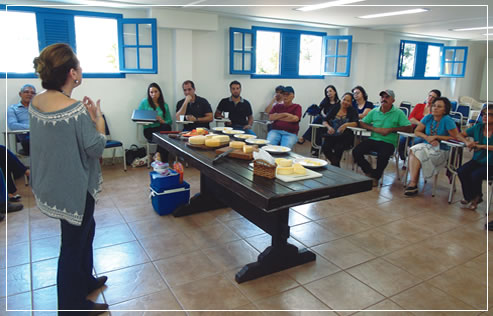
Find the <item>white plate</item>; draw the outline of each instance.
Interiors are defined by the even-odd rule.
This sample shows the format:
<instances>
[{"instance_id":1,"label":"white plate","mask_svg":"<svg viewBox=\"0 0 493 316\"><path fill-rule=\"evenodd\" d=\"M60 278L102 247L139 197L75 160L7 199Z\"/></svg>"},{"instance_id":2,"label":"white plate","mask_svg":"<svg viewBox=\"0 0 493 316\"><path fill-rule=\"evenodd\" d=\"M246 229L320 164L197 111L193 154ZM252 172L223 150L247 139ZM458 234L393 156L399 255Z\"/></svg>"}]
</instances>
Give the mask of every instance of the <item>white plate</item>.
<instances>
[{"instance_id":1,"label":"white plate","mask_svg":"<svg viewBox=\"0 0 493 316\"><path fill-rule=\"evenodd\" d=\"M234 137L245 140L249 139L253 139L257 137L256 135L246 134L235 134Z\"/></svg>"},{"instance_id":2,"label":"white plate","mask_svg":"<svg viewBox=\"0 0 493 316\"><path fill-rule=\"evenodd\" d=\"M243 134L246 132L242 130L237 130L229 129L227 130L223 130L222 132L226 134L233 134L231 135L239 134Z\"/></svg>"},{"instance_id":3,"label":"white plate","mask_svg":"<svg viewBox=\"0 0 493 316\"><path fill-rule=\"evenodd\" d=\"M291 151L292 150L288 147L282 146L268 145L261 148L267 151L267 152L274 153L287 153Z\"/></svg>"},{"instance_id":4,"label":"white plate","mask_svg":"<svg viewBox=\"0 0 493 316\"><path fill-rule=\"evenodd\" d=\"M250 144L257 145L265 145L269 144L269 141L264 139L255 139L249 138L251 139L246 139L245 141Z\"/></svg>"},{"instance_id":5,"label":"white plate","mask_svg":"<svg viewBox=\"0 0 493 316\"><path fill-rule=\"evenodd\" d=\"M312 168L316 168L325 166L328 164L327 161L321 159L313 158L299 158L294 160L294 163L300 163L302 166Z\"/></svg>"},{"instance_id":6,"label":"white plate","mask_svg":"<svg viewBox=\"0 0 493 316\"><path fill-rule=\"evenodd\" d=\"M234 128L230 127L215 127L211 129L215 131L219 131L221 132L225 130L231 130Z\"/></svg>"}]
</instances>

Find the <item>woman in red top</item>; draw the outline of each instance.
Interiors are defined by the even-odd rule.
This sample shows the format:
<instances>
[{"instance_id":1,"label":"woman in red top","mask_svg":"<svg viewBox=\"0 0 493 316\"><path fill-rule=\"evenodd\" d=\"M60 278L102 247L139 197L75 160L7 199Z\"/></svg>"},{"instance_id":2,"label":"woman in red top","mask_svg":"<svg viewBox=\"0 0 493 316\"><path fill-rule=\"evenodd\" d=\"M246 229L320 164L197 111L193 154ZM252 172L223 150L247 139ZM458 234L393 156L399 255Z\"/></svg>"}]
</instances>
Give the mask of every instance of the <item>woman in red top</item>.
<instances>
[{"instance_id":1,"label":"woman in red top","mask_svg":"<svg viewBox=\"0 0 493 316\"><path fill-rule=\"evenodd\" d=\"M426 102L426 104L424 103L417 104L411 112L409 116L409 120L413 126L415 128L419 123L426 115L430 114L431 107L436 98L441 97L441 93L438 89L434 89L429 92ZM404 136L400 136L398 149L400 158L404 161L406 159L407 153L405 153L405 149L406 137ZM416 138L411 138L409 141L408 148L419 143L422 143L424 140L418 137Z\"/></svg>"}]
</instances>

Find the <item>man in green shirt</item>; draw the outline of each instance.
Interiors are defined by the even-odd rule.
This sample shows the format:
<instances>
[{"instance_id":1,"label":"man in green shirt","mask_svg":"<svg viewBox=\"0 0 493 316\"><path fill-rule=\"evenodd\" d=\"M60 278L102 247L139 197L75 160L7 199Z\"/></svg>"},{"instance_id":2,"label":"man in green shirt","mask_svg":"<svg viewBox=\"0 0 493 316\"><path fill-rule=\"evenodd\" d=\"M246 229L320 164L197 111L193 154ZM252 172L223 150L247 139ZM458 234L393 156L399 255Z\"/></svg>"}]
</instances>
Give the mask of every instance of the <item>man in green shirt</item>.
<instances>
[{"instance_id":1,"label":"man in green shirt","mask_svg":"<svg viewBox=\"0 0 493 316\"><path fill-rule=\"evenodd\" d=\"M374 186L376 186L388 163L389 158L393 154L398 142L398 136L397 132L406 132L413 133L412 125L402 110L394 106L395 96L393 90L388 89L380 92L380 100L381 106L373 109L359 122L361 127L367 129L372 132L370 137L355 147L352 152L354 160L361 168L365 174L373 179ZM372 152L377 152L377 166L374 170L370 164L363 156Z\"/></svg>"}]
</instances>

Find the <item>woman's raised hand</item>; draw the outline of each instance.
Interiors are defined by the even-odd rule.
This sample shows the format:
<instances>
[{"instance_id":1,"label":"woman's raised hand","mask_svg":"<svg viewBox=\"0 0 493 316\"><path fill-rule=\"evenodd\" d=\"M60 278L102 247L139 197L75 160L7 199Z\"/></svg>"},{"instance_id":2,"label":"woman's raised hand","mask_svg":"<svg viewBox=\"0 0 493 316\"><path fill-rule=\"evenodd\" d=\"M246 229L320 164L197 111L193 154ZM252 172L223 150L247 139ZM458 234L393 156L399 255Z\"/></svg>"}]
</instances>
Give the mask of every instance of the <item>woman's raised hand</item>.
<instances>
[{"instance_id":1,"label":"woman's raised hand","mask_svg":"<svg viewBox=\"0 0 493 316\"><path fill-rule=\"evenodd\" d=\"M87 110L88 111L91 118L94 122L98 119L97 118L102 116L100 105L100 101L99 98L95 104L92 99L86 96L85 96L82 101Z\"/></svg>"}]
</instances>

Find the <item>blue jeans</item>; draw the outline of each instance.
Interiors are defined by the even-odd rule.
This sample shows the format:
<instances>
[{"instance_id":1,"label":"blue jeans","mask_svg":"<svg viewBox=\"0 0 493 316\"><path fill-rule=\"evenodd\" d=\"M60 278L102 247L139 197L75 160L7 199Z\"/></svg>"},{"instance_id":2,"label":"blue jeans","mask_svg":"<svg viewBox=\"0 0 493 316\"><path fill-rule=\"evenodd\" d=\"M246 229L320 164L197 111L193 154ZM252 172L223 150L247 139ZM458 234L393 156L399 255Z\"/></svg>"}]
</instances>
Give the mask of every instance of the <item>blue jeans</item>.
<instances>
[{"instance_id":1,"label":"blue jeans","mask_svg":"<svg viewBox=\"0 0 493 316\"><path fill-rule=\"evenodd\" d=\"M241 130L245 131L246 134L255 135L256 137L256 134L252 131L254 130L248 129L244 129L242 125L232 125L231 127L235 130Z\"/></svg>"},{"instance_id":2,"label":"blue jeans","mask_svg":"<svg viewBox=\"0 0 493 316\"><path fill-rule=\"evenodd\" d=\"M404 136L400 136L399 141L398 147L399 157L402 159L400 160L405 160L407 156L407 152L406 154L405 149L406 138L408 138ZM423 143L425 140L419 137L412 138L412 137L409 139L408 148L414 145L421 143Z\"/></svg>"},{"instance_id":3,"label":"blue jeans","mask_svg":"<svg viewBox=\"0 0 493 316\"><path fill-rule=\"evenodd\" d=\"M292 148L297 141L297 135L286 131L273 129L268 133L267 138L268 142L269 141L271 145L279 145L287 147Z\"/></svg>"}]
</instances>

